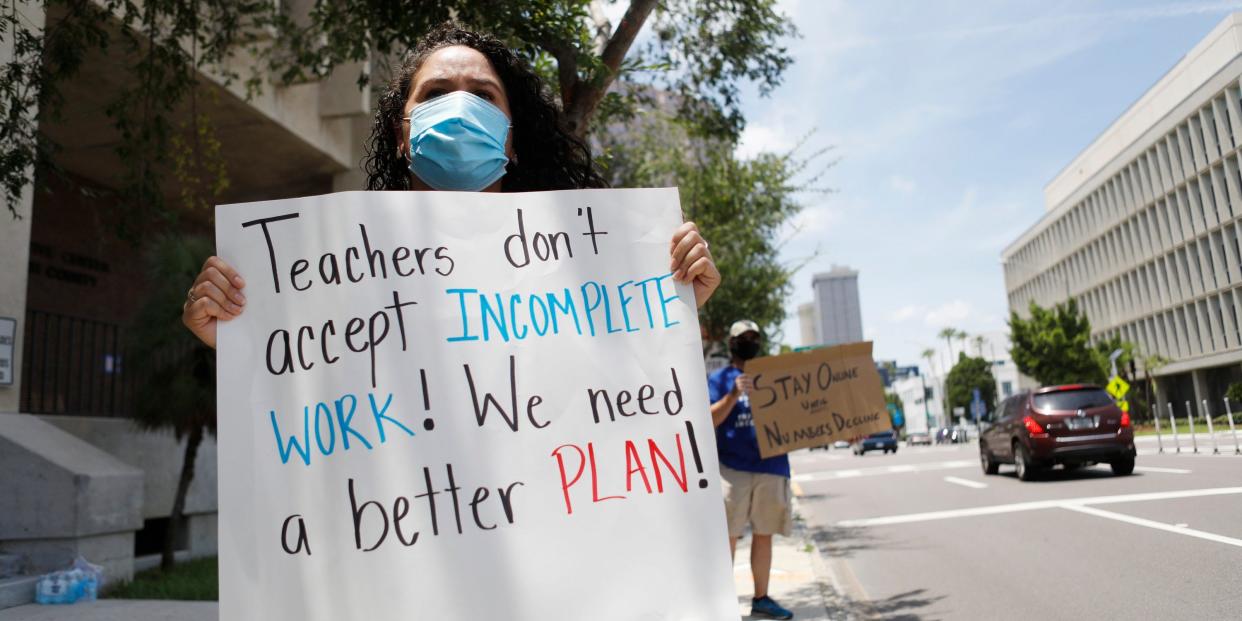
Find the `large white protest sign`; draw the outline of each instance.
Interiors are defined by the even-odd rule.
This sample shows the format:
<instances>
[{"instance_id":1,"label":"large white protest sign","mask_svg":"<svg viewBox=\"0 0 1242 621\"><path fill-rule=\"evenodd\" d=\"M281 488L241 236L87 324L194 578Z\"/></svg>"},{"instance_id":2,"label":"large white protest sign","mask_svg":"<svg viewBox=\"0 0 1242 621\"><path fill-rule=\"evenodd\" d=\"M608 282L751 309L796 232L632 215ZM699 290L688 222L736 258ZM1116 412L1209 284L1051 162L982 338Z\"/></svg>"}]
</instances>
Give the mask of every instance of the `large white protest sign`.
<instances>
[{"instance_id":1,"label":"large white protest sign","mask_svg":"<svg viewBox=\"0 0 1242 621\"><path fill-rule=\"evenodd\" d=\"M669 244L680 217L676 190L585 190L547 193L352 192L300 199L220 206L216 213L218 253L245 277L247 305L242 316L219 327L218 346L221 618L229 620L364 620L737 619L737 615L693 291L670 277Z\"/></svg>"}]
</instances>

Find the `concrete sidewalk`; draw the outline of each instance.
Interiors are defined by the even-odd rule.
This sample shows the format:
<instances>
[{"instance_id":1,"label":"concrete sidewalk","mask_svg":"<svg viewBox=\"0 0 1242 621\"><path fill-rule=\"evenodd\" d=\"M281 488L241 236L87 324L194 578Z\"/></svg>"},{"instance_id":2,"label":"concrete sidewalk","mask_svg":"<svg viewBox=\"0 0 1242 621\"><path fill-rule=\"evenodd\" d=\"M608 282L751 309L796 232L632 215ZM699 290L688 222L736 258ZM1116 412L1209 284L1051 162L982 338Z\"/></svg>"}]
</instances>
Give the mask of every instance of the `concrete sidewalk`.
<instances>
[{"instance_id":1,"label":"concrete sidewalk","mask_svg":"<svg viewBox=\"0 0 1242 621\"><path fill-rule=\"evenodd\" d=\"M835 592L829 570L799 519L792 537L774 537L773 566L769 589L769 595L794 612L797 621L846 621L860 618L846 599ZM63 606L29 605L0 610L0 621L218 621L218 604L213 602L143 601L139 600L101 600L96 602ZM748 535L739 542L734 570L739 606L739 616L747 620L761 618L749 616L753 585L749 562L750 540Z\"/></svg>"},{"instance_id":2,"label":"concrete sidewalk","mask_svg":"<svg viewBox=\"0 0 1242 621\"><path fill-rule=\"evenodd\" d=\"M849 621L866 618L850 600L834 589L831 571L809 535L802 520L798 517L791 537L776 536L773 540L773 563L769 586L769 596L794 613L795 621ZM745 621L768 618L749 616L751 600L753 596L753 580L749 563L751 538L747 535L739 541L734 568L734 575L739 604L739 613ZM794 498L794 509L797 516L798 501Z\"/></svg>"},{"instance_id":3,"label":"concrete sidewalk","mask_svg":"<svg viewBox=\"0 0 1242 621\"><path fill-rule=\"evenodd\" d=\"M127 600L102 600L95 602L66 605L28 605L0 610L0 621L219 621L218 604L213 602L157 601Z\"/></svg>"}]
</instances>

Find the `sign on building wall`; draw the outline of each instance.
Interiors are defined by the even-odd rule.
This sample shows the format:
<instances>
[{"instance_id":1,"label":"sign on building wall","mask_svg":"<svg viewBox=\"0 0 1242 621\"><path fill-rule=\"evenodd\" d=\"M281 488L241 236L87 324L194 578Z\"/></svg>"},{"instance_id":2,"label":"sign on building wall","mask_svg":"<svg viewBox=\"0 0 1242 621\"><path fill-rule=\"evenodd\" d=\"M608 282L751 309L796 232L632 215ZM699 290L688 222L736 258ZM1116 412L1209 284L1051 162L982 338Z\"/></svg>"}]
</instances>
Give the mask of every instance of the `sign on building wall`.
<instances>
[{"instance_id":1,"label":"sign on building wall","mask_svg":"<svg viewBox=\"0 0 1242 621\"><path fill-rule=\"evenodd\" d=\"M15 361L16 320L12 318L6 318L0 317L0 386L13 386L15 371L14 367Z\"/></svg>"},{"instance_id":2,"label":"sign on building wall","mask_svg":"<svg viewBox=\"0 0 1242 621\"><path fill-rule=\"evenodd\" d=\"M693 291L669 275L669 239L681 220L677 190L588 190L507 195L436 192L360 192L218 207L217 251L246 278L247 311L218 331L221 618L234 620L577 619L721 619L738 617Z\"/></svg>"},{"instance_id":3,"label":"sign on building wall","mask_svg":"<svg viewBox=\"0 0 1242 621\"><path fill-rule=\"evenodd\" d=\"M766 458L801 448L826 445L839 440L847 440L891 429L893 424L887 409L880 377L872 356L872 343L861 342L754 359L746 363L746 372L752 376L753 387L749 397L761 455Z\"/></svg>"}]
</instances>

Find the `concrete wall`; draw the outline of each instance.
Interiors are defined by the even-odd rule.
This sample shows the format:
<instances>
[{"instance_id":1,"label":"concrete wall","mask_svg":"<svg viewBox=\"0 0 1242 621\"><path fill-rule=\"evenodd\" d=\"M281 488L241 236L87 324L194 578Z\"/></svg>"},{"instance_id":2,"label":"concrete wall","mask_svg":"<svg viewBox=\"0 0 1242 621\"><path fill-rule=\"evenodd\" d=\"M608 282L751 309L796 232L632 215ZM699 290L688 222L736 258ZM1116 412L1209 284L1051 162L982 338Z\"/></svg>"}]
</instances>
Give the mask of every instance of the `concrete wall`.
<instances>
[{"instance_id":1,"label":"concrete wall","mask_svg":"<svg viewBox=\"0 0 1242 621\"><path fill-rule=\"evenodd\" d=\"M42 420L98 448L144 474L142 513L143 519L167 517L171 511L184 454L185 440L177 441L171 432L146 432L139 429L128 419L64 416L45 416ZM199 447L194 477L187 495L186 514L215 513L217 508L216 449L214 438L207 436Z\"/></svg>"},{"instance_id":2,"label":"concrete wall","mask_svg":"<svg viewBox=\"0 0 1242 621\"><path fill-rule=\"evenodd\" d=\"M128 579L133 573L134 532L142 527L143 472L33 416L17 414L0 414L0 499L0 550L23 557L28 573L40 573L63 568L79 555L104 566L107 579Z\"/></svg>"},{"instance_id":3,"label":"concrete wall","mask_svg":"<svg viewBox=\"0 0 1242 621\"><path fill-rule=\"evenodd\" d=\"M17 413L21 384L21 364L26 303L27 278L32 209L32 187L28 185L14 208L20 218L16 220L8 209L0 207L0 265L4 266L0 271L0 316L17 319L14 349L13 371L14 379L13 385L0 387L0 413ZM44 12L40 5L19 1L14 5L28 26L40 30L44 23ZM0 40L0 63L10 62L13 58L13 37L5 37ZM37 108L24 111L32 117L38 114Z\"/></svg>"},{"instance_id":4,"label":"concrete wall","mask_svg":"<svg viewBox=\"0 0 1242 621\"><path fill-rule=\"evenodd\" d=\"M135 533L144 527L144 521L170 515L186 444L167 432L144 432L127 419L15 414L0 414L0 549L0 555L18 559L22 573L39 574L66 567L77 555L104 566L107 581L130 580L135 570ZM185 550L178 558L216 555L217 549L216 444L209 436L200 445L194 478L187 496ZM0 608L30 602L34 587L24 582L16 592L0 580Z\"/></svg>"}]
</instances>

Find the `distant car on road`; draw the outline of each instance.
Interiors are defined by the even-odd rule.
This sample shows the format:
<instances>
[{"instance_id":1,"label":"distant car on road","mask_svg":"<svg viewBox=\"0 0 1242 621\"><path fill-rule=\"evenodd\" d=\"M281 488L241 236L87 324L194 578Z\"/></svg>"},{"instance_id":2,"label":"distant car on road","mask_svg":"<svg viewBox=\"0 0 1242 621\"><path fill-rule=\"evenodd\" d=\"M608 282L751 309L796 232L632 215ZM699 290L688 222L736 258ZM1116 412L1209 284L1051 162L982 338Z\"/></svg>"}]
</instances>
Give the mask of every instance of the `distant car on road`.
<instances>
[{"instance_id":1,"label":"distant car on road","mask_svg":"<svg viewBox=\"0 0 1242 621\"><path fill-rule=\"evenodd\" d=\"M898 448L896 434L894 431L887 431L872 434L860 441L854 444L853 449L854 454L860 456L871 450L881 450L885 453L891 452L896 453Z\"/></svg>"},{"instance_id":2,"label":"distant car on road","mask_svg":"<svg viewBox=\"0 0 1242 621\"><path fill-rule=\"evenodd\" d=\"M907 446L920 445L931 445L932 442L930 434L926 432L916 432L907 435L906 440Z\"/></svg>"},{"instance_id":3,"label":"distant car on road","mask_svg":"<svg viewBox=\"0 0 1242 621\"><path fill-rule=\"evenodd\" d=\"M1069 470L1093 463L1108 463L1115 475L1131 475L1135 465L1135 450L1132 425L1128 413L1122 411L1102 388L1092 385L1076 384L1042 388L1010 397L1003 402L979 440L981 466L985 474L996 474L1000 463L1014 463L1020 480L1029 481L1053 465L1060 464Z\"/></svg>"},{"instance_id":4,"label":"distant car on road","mask_svg":"<svg viewBox=\"0 0 1242 621\"><path fill-rule=\"evenodd\" d=\"M832 444L833 448L840 449L846 449L850 448L850 443L846 440L837 440Z\"/></svg>"},{"instance_id":5,"label":"distant car on road","mask_svg":"<svg viewBox=\"0 0 1242 621\"><path fill-rule=\"evenodd\" d=\"M968 441L968 434L966 429L961 426L953 426L949 431L949 439L951 443L964 443Z\"/></svg>"}]
</instances>

